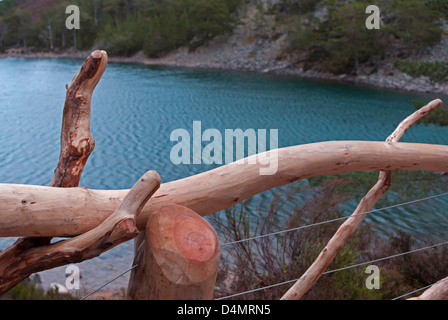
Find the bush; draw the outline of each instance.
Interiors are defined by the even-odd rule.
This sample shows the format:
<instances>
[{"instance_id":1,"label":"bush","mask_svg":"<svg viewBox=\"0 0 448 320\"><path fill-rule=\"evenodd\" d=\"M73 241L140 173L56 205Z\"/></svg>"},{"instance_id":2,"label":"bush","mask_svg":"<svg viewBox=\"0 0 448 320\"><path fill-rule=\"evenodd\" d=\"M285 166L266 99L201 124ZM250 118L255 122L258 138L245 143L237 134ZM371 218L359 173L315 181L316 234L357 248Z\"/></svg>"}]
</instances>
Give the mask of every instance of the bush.
<instances>
[{"instance_id":1,"label":"bush","mask_svg":"<svg viewBox=\"0 0 448 320\"><path fill-rule=\"evenodd\" d=\"M341 222L335 222L275 235L245 242L223 245L221 263L217 282L216 297L222 297L300 278L312 263L334 234ZM211 221L223 243L227 243L252 237L256 234L265 234L328 220L342 216L338 206L349 198L340 191L351 183L341 177L334 179L323 179L316 186L301 184L297 187L292 187L289 192L279 193L272 198L255 203L251 200L226 210L222 216L216 215L211 216ZM381 269L381 290L368 290L364 284L368 276L364 271L366 266L352 268L323 275L305 295L302 299L363 299L374 300L391 299L437 281L446 276L448 268L445 262L448 249L432 249L376 263ZM410 236L402 233L395 234L389 239L378 239L371 230L369 224L363 223L357 232L344 246L327 269L332 270L412 250L416 247ZM268 300L281 298L294 282L233 297L238 300L251 299L259 299ZM299 199L304 202L299 205L295 204ZM418 247L425 246L420 243Z\"/></svg>"},{"instance_id":2,"label":"bush","mask_svg":"<svg viewBox=\"0 0 448 320\"><path fill-rule=\"evenodd\" d=\"M394 63L395 67L402 72L406 73L414 78L422 76L427 76L432 83L441 83L448 82L448 63L444 62L420 62L408 61L397 59Z\"/></svg>"}]
</instances>

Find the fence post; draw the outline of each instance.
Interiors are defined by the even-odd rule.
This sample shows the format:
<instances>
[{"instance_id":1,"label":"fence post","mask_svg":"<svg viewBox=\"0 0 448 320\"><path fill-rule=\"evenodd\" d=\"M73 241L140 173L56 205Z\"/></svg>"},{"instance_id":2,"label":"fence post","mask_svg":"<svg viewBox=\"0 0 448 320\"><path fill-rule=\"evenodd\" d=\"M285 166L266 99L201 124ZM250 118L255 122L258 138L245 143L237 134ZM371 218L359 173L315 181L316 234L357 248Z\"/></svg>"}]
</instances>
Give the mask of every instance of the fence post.
<instances>
[{"instance_id":1,"label":"fence post","mask_svg":"<svg viewBox=\"0 0 448 320\"><path fill-rule=\"evenodd\" d=\"M150 216L146 226L145 235L140 236L136 243L137 247L135 251L134 265L139 265L132 270L128 286L127 299L138 300L208 300L213 298L220 257L220 248L216 232L206 220L190 209L182 206L173 204L161 207Z\"/></svg>"}]
</instances>

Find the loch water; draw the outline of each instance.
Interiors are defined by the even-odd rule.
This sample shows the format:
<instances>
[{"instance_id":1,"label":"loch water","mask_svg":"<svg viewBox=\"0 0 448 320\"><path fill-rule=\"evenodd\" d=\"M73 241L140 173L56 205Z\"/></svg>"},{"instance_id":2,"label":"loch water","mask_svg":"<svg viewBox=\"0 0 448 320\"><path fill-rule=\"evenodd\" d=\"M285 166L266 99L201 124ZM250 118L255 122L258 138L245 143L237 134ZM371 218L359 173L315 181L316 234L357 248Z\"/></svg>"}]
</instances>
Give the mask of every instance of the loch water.
<instances>
[{"instance_id":1,"label":"loch water","mask_svg":"<svg viewBox=\"0 0 448 320\"><path fill-rule=\"evenodd\" d=\"M164 183L215 168L217 165L172 164L169 153L176 142L170 141L170 133L179 128L191 131L194 121L201 121L202 129L214 128L224 133L226 129L278 129L278 147L334 140L367 140L384 141L400 122L415 110L413 101L427 102L440 96L432 94L404 92L338 83L259 74L118 64L110 63L92 97L91 133L97 143L83 173L80 185L94 189L129 189L143 173L149 170L158 170ZM62 110L66 91L65 86L79 70L82 61L53 59L0 59L0 183L49 185L58 160ZM378 232L399 229L414 235L433 235L442 238L448 228L448 197L441 197L417 204L395 208L368 218L376 224ZM132 263L133 251L132 241L119 246L97 258L79 264L86 290L97 287L130 267ZM448 144L448 127L420 124L412 127L400 141L439 144ZM44 283L56 282L65 283L64 267L40 273ZM107 288L123 288L127 282L125 275ZM0 251L16 239L4 238L0 240ZM353 201L344 205L348 213L357 203ZM440 191L448 190L441 180ZM259 197L269 197L273 193L267 192Z\"/></svg>"}]
</instances>

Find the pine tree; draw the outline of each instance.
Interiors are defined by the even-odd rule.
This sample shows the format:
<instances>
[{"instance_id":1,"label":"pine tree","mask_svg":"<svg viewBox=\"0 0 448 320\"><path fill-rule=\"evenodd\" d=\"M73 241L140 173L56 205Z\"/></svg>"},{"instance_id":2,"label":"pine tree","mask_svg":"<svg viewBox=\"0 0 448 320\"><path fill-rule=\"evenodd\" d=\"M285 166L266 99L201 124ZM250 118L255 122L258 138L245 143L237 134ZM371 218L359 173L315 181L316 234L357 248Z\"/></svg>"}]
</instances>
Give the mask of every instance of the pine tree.
<instances>
[{"instance_id":1,"label":"pine tree","mask_svg":"<svg viewBox=\"0 0 448 320\"><path fill-rule=\"evenodd\" d=\"M192 9L192 19L194 24L193 29L196 36L207 46L209 41L216 36L232 30L231 23L232 22L229 10L225 1L219 0L195 0Z\"/></svg>"},{"instance_id":2,"label":"pine tree","mask_svg":"<svg viewBox=\"0 0 448 320\"><path fill-rule=\"evenodd\" d=\"M396 13L395 19L391 21L395 30L395 34L401 41L408 50L410 55L414 52L420 53L421 50L429 46L433 45L441 40L442 30L439 24L438 15L430 8L432 7L418 0L395 0L394 3L393 8Z\"/></svg>"}]
</instances>

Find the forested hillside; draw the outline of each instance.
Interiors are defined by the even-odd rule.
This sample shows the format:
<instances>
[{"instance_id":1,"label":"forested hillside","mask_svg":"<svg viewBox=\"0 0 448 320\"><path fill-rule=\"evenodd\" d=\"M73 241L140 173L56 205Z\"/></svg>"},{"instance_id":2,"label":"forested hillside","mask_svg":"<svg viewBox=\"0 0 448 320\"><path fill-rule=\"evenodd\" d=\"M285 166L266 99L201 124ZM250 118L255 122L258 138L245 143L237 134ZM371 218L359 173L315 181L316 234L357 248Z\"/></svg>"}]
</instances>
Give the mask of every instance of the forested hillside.
<instances>
[{"instance_id":1,"label":"forested hillside","mask_svg":"<svg viewBox=\"0 0 448 320\"><path fill-rule=\"evenodd\" d=\"M369 65L373 70L385 59L397 60L396 68L411 68L400 60L423 55L443 38L443 22L448 18L448 0L383 0L375 2L381 10L381 30L368 30L365 26L367 15L365 10L371 1L323 0L106 0L73 0L69 1L45 0L2 0L0 4L0 52L13 47L23 48L25 52L32 50L38 51L89 50L98 46L117 56L130 56L142 50L148 57L160 57L182 46L187 46L191 52L202 46L208 46L210 41L220 35L230 35L238 27L246 27L252 31L253 38L271 41L279 38L283 40L282 53L276 58L287 60L293 65L298 65L305 70L312 68L336 74L349 73L357 74L360 65ZM65 25L66 16L65 7L76 4L81 10L81 30L68 30ZM254 10L249 23L247 17Z\"/></svg>"},{"instance_id":2,"label":"forested hillside","mask_svg":"<svg viewBox=\"0 0 448 320\"><path fill-rule=\"evenodd\" d=\"M100 44L114 54L119 55L129 55L142 49L150 56L157 55L185 44L200 45L207 44L208 40L221 33L232 30L233 16L239 1L235 0L162 0L158 1L140 0L103 0L43 1L5 0L0 3L0 32L1 36L0 48L4 49L11 46L36 47L40 49L65 49L71 47L77 49L88 49L96 44ZM77 5L81 12L81 30L67 30L65 23L67 16L65 8L70 5ZM36 7L42 10L36 11Z\"/></svg>"}]
</instances>

